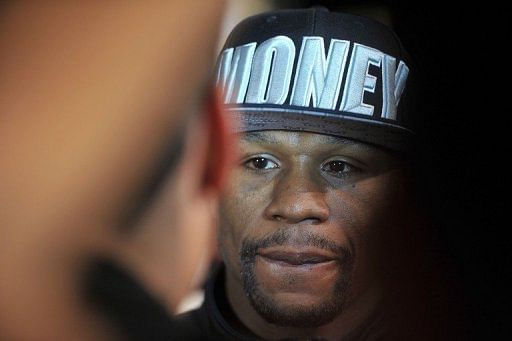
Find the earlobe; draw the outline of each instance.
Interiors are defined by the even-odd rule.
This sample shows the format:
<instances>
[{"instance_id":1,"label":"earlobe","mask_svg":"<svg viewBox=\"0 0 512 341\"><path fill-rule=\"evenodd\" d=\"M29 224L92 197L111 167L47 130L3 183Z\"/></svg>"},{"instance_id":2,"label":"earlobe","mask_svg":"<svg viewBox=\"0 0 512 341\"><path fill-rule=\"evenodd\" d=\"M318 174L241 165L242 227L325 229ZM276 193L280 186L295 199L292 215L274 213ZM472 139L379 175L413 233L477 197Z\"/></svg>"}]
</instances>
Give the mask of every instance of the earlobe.
<instances>
[{"instance_id":1,"label":"earlobe","mask_svg":"<svg viewBox=\"0 0 512 341\"><path fill-rule=\"evenodd\" d=\"M229 118L222 109L221 98L219 89L213 89L209 97L206 110L208 117L208 157L206 170L204 178L204 187L218 191L222 189L224 184L236 158L234 152L234 136L231 132L231 127L232 123Z\"/></svg>"}]
</instances>

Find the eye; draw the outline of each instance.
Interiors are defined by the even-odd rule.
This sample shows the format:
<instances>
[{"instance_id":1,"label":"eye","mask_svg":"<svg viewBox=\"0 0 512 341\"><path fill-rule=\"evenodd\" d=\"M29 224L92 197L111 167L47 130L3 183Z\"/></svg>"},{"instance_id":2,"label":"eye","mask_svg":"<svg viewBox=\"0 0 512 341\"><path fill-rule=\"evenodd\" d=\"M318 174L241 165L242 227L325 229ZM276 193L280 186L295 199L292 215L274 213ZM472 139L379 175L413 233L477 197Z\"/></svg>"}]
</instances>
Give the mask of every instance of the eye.
<instances>
[{"instance_id":1,"label":"eye","mask_svg":"<svg viewBox=\"0 0 512 341\"><path fill-rule=\"evenodd\" d=\"M263 156L258 156L245 160L244 165L246 167L250 169L257 170L266 170L279 168L279 166L276 161L271 160L269 157Z\"/></svg>"},{"instance_id":2,"label":"eye","mask_svg":"<svg viewBox=\"0 0 512 341\"><path fill-rule=\"evenodd\" d=\"M322 166L321 169L329 174L340 178L346 176L350 173L356 172L360 170L360 169L344 161L340 160L333 160L325 162Z\"/></svg>"}]
</instances>

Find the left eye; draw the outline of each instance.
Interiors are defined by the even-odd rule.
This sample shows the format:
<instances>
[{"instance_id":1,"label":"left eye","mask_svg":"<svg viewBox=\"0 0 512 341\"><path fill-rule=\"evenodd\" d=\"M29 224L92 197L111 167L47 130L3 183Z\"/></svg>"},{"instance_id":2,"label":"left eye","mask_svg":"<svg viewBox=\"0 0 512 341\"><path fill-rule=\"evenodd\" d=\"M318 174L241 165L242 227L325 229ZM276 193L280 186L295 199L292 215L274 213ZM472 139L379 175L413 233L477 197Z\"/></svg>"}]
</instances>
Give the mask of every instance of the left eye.
<instances>
[{"instance_id":1,"label":"left eye","mask_svg":"<svg viewBox=\"0 0 512 341\"><path fill-rule=\"evenodd\" d=\"M264 157L256 157L248 160L244 163L246 167L253 169L260 170L265 170L277 168L279 167L276 163L269 159Z\"/></svg>"},{"instance_id":2,"label":"left eye","mask_svg":"<svg viewBox=\"0 0 512 341\"><path fill-rule=\"evenodd\" d=\"M321 169L326 172L338 177L342 177L347 175L347 173L353 172L358 170L358 168L346 162L339 160L332 160L334 161L329 161L323 164Z\"/></svg>"}]
</instances>

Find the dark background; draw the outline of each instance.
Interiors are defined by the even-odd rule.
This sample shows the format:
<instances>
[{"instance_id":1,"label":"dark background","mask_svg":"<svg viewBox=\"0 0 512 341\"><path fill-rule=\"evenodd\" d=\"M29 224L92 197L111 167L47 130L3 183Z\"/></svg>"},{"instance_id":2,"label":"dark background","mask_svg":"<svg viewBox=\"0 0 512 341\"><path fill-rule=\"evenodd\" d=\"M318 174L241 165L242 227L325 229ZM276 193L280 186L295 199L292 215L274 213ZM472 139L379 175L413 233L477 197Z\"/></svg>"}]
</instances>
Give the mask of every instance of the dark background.
<instances>
[{"instance_id":1,"label":"dark background","mask_svg":"<svg viewBox=\"0 0 512 341\"><path fill-rule=\"evenodd\" d=\"M332 10L340 9L352 12L360 10L362 5L388 7L395 30L416 63L421 75L421 99L418 111L425 118L418 131L420 146L418 159L424 207L430 212L437 237L438 256L445 270L445 276L456 294L453 303L462 302L462 309L456 321L464 326L470 339L506 339L505 326L511 314L508 305L509 287L505 281L505 275L510 267L510 240L507 232L512 226L508 219L506 200L510 183L508 139L512 134L509 124L511 112L509 103L512 96L509 92L507 75L512 59L506 51L511 39L505 37L510 25L501 15L507 12L492 2L461 3L447 2L442 3L419 1L276 1L278 7L289 8L322 5Z\"/></svg>"}]
</instances>

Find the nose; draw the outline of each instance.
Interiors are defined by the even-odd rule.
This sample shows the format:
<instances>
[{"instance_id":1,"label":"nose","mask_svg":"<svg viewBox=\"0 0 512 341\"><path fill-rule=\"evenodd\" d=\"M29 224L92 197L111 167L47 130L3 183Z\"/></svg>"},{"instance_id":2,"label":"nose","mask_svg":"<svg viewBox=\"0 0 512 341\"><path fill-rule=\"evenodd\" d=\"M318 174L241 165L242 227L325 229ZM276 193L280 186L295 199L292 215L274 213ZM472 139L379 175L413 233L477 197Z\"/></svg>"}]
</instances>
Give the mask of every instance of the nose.
<instances>
[{"instance_id":1,"label":"nose","mask_svg":"<svg viewBox=\"0 0 512 341\"><path fill-rule=\"evenodd\" d=\"M276 180L276 184L273 191L273 196L271 202L265 209L264 214L266 219L278 221L289 224L295 224L306 221L309 221L314 224L318 224L326 221L329 216L329 207L326 201L326 194L320 181L314 179L310 176L301 172L296 172L290 171L289 174L284 174L280 179Z\"/></svg>"}]
</instances>

